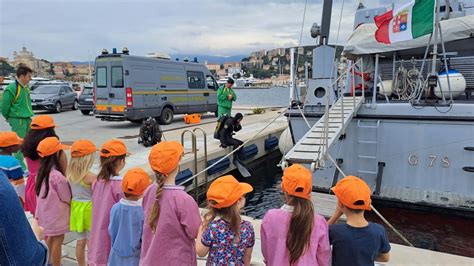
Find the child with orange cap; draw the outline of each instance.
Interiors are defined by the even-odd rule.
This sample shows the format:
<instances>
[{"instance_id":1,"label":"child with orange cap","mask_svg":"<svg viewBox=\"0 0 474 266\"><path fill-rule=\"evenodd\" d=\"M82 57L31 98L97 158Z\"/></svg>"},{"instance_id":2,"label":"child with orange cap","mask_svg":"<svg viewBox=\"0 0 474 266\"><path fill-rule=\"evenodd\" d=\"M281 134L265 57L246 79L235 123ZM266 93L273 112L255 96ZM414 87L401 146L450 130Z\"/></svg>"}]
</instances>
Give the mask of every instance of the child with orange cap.
<instances>
[{"instance_id":1,"label":"child with orange cap","mask_svg":"<svg viewBox=\"0 0 474 266\"><path fill-rule=\"evenodd\" d=\"M3 171L13 186L23 206L25 198L25 183L23 175L24 173L20 163L12 154L18 152L23 141L15 132L0 132L0 171Z\"/></svg>"},{"instance_id":2,"label":"child with orange cap","mask_svg":"<svg viewBox=\"0 0 474 266\"><path fill-rule=\"evenodd\" d=\"M311 199L312 183L312 175L310 171L301 165L297 164L293 165L285 169L282 178L282 189L286 203L279 209L275 209L269 210L265 215L261 227L261 247L264 260L267 265L321 265L325 266L329 265L331 252L328 233L328 226L325 219L321 216L315 213Z\"/></svg>"},{"instance_id":3,"label":"child with orange cap","mask_svg":"<svg viewBox=\"0 0 474 266\"><path fill-rule=\"evenodd\" d=\"M30 129L25 136L23 144L21 148L23 154L29 171L27 181L26 179L25 198L25 210L30 212L35 217L36 203L36 194L35 189L36 177L40 164L40 157L37 152L37 149L39 142L48 137L58 137L55 131L56 124L51 116L47 115L37 115L39 116L34 116L30 125Z\"/></svg>"},{"instance_id":4,"label":"child with orange cap","mask_svg":"<svg viewBox=\"0 0 474 266\"><path fill-rule=\"evenodd\" d=\"M141 239L144 221L144 212L142 206L143 193L152 182L147 173L142 168L132 168L123 176L122 187L125 197L113 206L110 213L110 221L108 229L111 239L111 249L108 262L108 265L125 265L130 266L139 265L139 261L141 248Z\"/></svg>"},{"instance_id":5,"label":"child with orange cap","mask_svg":"<svg viewBox=\"0 0 474 266\"><path fill-rule=\"evenodd\" d=\"M389 256L390 246L385 229L380 224L369 222L364 218L364 210L371 210L371 191L367 184L360 178L353 176L347 176L339 181L332 189L338 200L338 205L335 212L328 222L330 242L333 247L332 254L332 265L336 266L343 265L374 265L374 261L383 262L389 262ZM347 217L347 222L343 224L336 224L337 221L343 214Z\"/></svg>"},{"instance_id":6,"label":"child with orange cap","mask_svg":"<svg viewBox=\"0 0 474 266\"><path fill-rule=\"evenodd\" d=\"M47 237L47 245L50 253L49 258L49 263L56 266L61 265L61 249L65 233L69 231L69 221L71 192L65 176L67 165L67 158L64 150L69 148L63 144L55 137L48 137L41 141L36 149L41 158L41 162L37 177L37 180L35 189L37 197L36 217L40 226L44 228L44 236Z\"/></svg>"},{"instance_id":7,"label":"child with orange cap","mask_svg":"<svg viewBox=\"0 0 474 266\"><path fill-rule=\"evenodd\" d=\"M113 140L108 141L102 145L100 152L100 164L101 168L97 177L97 181L92 184L92 222L88 250L88 265L106 265L107 263L111 246L110 237L108 233L108 229L110 217L110 211L113 205L118 202L124 195L122 189L122 177L118 175L125 165L125 158L128 153L125 144L120 140Z\"/></svg>"},{"instance_id":8,"label":"child with orange cap","mask_svg":"<svg viewBox=\"0 0 474 266\"><path fill-rule=\"evenodd\" d=\"M67 170L67 178L71 187L72 194L70 218L70 231L75 233L77 242L76 245L76 258L79 265L86 266L85 251L89 237L92 220L92 185L97 179L96 175L90 171L94 163L97 149L94 143L89 140L77 140L72 144L70 149L71 157Z\"/></svg>"},{"instance_id":9,"label":"child with orange cap","mask_svg":"<svg viewBox=\"0 0 474 266\"><path fill-rule=\"evenodd\" d=\"M175 181L177 175L179 171L180 162L184 151L183 147L180 143L172 141L164 141L153 146L149 155L149 162L152 169L156 174L156 184L152 184L144 193L143 204L145 215L145 223L143 228L142 241L142 248L140 258L140 265L197 265L197 259L195 249L195 241L201 221L199 210L197 204L192 197L185 192L183 186L176 186Z\"/></svg>"},{"instance_id":10,"label":"child with orange cap","mask_svg":"<svg viewBox=\"0 0 474 266\"><path fill-rule=\"evenodd\" d=\"M203 223L200 229L197 241L196 248L197 253L200 257L204 257L209 253L207 260L207 265L250 265L252 252L255 241L255 235L253 227L250 222L242 220L240 216L240 211L245 205L245 195L253 190L252 186L246 183L240 183L231 175L226 175L215 180L209 187L207 194L207 198L209 206L209 211L205 214Z\"/></svg>"}]
</instances>

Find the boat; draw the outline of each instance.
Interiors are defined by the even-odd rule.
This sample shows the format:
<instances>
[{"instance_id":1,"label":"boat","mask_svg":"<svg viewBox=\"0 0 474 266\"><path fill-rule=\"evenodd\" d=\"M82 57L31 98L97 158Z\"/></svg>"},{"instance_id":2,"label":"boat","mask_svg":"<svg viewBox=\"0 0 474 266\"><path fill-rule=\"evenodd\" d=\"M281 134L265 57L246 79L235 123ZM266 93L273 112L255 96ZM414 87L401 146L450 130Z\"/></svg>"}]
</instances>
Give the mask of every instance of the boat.
<instances>
[{"instance_id":1,"label":"boat","mask_svg":"<svg viewBox=\"0 0 474 266\"><path fill-rule=\"evenodd\" d=\"M321 27L313 26L312 36L319 38L319 44L313 51L312 77L308 78L306 96L302 102L294 95L290 96L292 103L286 114L294 146L285 153L281 164L283 168L292 163L302 163L313 171L314 191L329 192L343 174L360 176L372 187L374 203L397 207L445 213L474 218L474 96L474 45L474 15L467 15L462 2L454 0L436 2L435 29L432 34L415 39L388 45L377 42L373 36L377 27L373 24L374 17L385 12L386 8L366 8L362 3L357 9L354 24L354 29L344 48L343 55L346 59L346 69L338 73L335 58L335 48L327 43L331 16L332 0L324 0Z\"/></svg>"}]
</instances>

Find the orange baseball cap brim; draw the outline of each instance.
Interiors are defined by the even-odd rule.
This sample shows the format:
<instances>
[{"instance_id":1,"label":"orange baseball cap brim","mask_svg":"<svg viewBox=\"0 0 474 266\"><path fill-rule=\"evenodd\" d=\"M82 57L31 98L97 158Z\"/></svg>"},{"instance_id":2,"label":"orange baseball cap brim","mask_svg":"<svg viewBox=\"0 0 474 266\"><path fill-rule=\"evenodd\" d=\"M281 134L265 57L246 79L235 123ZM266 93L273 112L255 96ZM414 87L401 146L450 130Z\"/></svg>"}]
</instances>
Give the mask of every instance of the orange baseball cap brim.
<instances>
[{"instance_id":1,"label":"orange baseball cap brim","mask_svg":"<svg viewBox=\"0 0 474 266\"><path fill-rule=\"evenodd\" d=\"M15 132L0 132L0 147L3 148L9 147L11 146L20 145L23 143L23 139L18 137L17 133Z\"/></svg>"}]
</instances>

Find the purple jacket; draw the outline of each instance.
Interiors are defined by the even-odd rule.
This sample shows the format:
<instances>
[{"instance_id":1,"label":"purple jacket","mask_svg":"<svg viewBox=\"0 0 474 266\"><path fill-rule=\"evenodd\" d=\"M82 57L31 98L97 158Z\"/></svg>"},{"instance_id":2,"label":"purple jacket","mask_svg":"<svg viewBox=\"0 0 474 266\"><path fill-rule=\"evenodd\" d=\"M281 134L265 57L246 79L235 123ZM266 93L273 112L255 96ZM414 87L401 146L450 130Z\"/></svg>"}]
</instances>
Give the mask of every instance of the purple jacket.
<instances>
[{"instance_id":1,"label":"purple jacket","mask_svg":"<svg viewBox=\"0 0 474 266\"><path fill-rule=\"evenodd\" d=\"M71 191L68 183L64 175L53 167L49 175L49 190L48 195L44 199L45 187L44 182L41 187L40 193L37 198L36 217L39 225L44 228L43 232L45 236L56 236L64 234L69 231L69 221L70 209Z\"/></svg>"},{"instance_id":2,"label":"purple jacket","mask_svg":"<svg viewBox=\"0 0 474 266\"><path fill-rule=\"evenodd\" d=\"M98 180L92 184L92 222L88 250L88 261L89 265L106 265L108 260L109 254L111 247L111 242L108 229L110 218L110 211L113 205L118 202L124 197L121 185L122 183L122 177L118 176L114 176L108 181Z\"/></svg>"},{"instance_id":3,"label":"purple jacket","mask_svg":"<svg viewBox=\"0 0 474 266\"><path fill-rule=\"evenodd\" d=\"M289 226L293 209L292 206L285 205L280 209L275 209L269 210L265 215L261 227L261 248L265 263L270 266L275 265L289 265L289 253L286 244L286 240ZM328 226L326 221L322 216L315 214L314 220L314 224L310 240L310 248L308 248L294 265L300 266L305 265L328 266L330 258L331 252L329 241Z\"/></svg>"},{"instance_id":4,"label":"purple jacket","mask_svg":"<svg viewBox=\"0 0 474 266\"><path fill-rule=\"evenodd\" d=\"M145 192L143 200L143 206L145 214L145 223L143 227L142 242L142 247L140 259L140 265L197 265L197 259L195 249L195 239L197 236L199 227L201 224L201 218L197 204L192 197L184 191L184 187L165 185L160 200L160 216L157 222L156 232L153 233L147 221L149 218L154 203L157 188L157 184L152 184Z\"/></svg>"}]
</instances>

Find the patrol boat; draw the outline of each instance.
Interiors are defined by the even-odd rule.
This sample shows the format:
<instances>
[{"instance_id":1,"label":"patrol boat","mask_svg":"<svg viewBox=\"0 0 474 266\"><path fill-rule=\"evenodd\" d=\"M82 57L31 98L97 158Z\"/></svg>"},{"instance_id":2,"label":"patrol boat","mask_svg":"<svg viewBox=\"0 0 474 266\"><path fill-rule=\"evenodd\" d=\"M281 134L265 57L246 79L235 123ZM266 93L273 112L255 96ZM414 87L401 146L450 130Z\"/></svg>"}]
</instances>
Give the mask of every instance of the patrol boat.
<instances>
[{"instance_id":1,"label":"patrol boat","mask_svg":"<svg viewBox=\"0 0 474 266\"><path fill-rule=\"evenodd\" d=\"M303 99L292 93L290 101L293 103L286 113L294 146L284 154L281 166L285 167L290 163L304 163L314 171L313 178L316 191L328 191L341 177L341 172L363 178L372 188L374 202L391 206L443 212L466 217L474 217L474 100L472 96L474 83L474 15L468 15L463 3L455 0L439 1L434 4L436 8L433 33L416 39L390 44L378 43L373 36L377 28L374 24L374 17L385 12L385 8L367 8L360 4L355 14L354 29L344 48L342 63L346 65L343 71L338 71L335 59L335 49L327 44L330 27L332 0L324 0L321 28L313 24L312 37L319 37L319 45L313 50L312 77L307 79L307 90Z\"/></svg>"}]
</instances>

